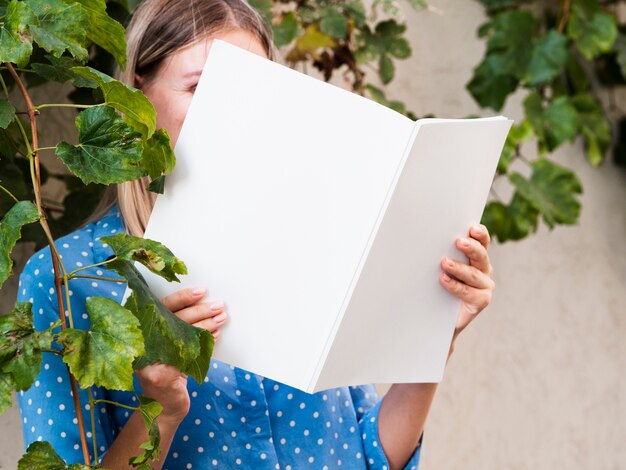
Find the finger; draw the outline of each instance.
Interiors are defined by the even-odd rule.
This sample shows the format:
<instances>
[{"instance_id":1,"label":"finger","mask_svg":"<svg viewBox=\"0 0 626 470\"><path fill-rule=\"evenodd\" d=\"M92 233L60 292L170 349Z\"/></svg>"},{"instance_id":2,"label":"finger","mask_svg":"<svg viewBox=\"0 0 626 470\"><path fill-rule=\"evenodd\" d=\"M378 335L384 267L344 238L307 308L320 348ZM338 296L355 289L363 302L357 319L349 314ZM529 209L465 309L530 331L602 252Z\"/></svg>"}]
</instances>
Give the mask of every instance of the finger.
<instances>
[{"instance_id":1,"label":"finger","mask_svg":"<svg viewBox=\"0 0 626 470\"><path fill-rule=\"evenodd\" d=\"M484 273L491 275L492 269L487 251L487 250L480 242L472 238L460 237L456 240L455 246L469 259L470 265L475 267Z\"/></svg>"},{"instance_id":2,"label":"finger","mask_svg":"<svg viewBox=\"0 0 626 470\"><path fill-rule=\"evenodd\" d=\"M487 274L472 266L460 261L445 257L441 262L441 267L447 274L472 287L480 289L492 289L495 287L494 282Z\"/></svg>"},{"instance_id":3,"label":"finger","mask_svg":"<svg viewBox=\"0 0 626 470\"><path fill-rule=\"evenodd\" d=\"M490 235L485 225L480 224L476 224L471 227L470 226L469 235L472 239L473 238L486 248L488 248L490 243Z\"/></svg>"},{"instance_id":4,"label":"finger","mask_svg":"<svg viewBox=\"0 0 626 470\"><path fill-rule=\"evenodd\" d=\"M170 311L175 312L193 304L203 298L206 293L206 289L202 288L185 288L187 289L182 289L161 299L161 301Z\"/></svg>"},{"instance_id":5,"label":"finger","mask_svg":"<svg viewBox=\"0 0 626 470\"><path fill-rule=\"evenodd\" d=\"M441 273L440 277L439 277L441 285L453 295L465 303L472 312L478 313L488 306L491 301L492 295L492 291L488 289L478 289L451 278L446 273Z\"/></svg>"},{"instance_id":6,"label":"finger","mask_svg":"<svg viewBox=\"0 0 626 470\"><path fill-rule=\"evenodd\" d=\"M215 331L219 328L226 322L227 318L227 312L223 312L213 317L204 319L200 321L193 323L193 327L194 326L205 329L213 333Z\"/></svg>"},{"instance_id":7,"label":"finger","mask_svg":"<svg viewBox=\"0 0 626 470\"><path fill-rule=\"evenodd\" d=\"M221 301L213 301L209 302L199 302L196 304L186 308L176 311L175 314L180 318L188 323L192 324L206 319L211 318L224 312L224 303Z\"/></svg>"}]
</instances>

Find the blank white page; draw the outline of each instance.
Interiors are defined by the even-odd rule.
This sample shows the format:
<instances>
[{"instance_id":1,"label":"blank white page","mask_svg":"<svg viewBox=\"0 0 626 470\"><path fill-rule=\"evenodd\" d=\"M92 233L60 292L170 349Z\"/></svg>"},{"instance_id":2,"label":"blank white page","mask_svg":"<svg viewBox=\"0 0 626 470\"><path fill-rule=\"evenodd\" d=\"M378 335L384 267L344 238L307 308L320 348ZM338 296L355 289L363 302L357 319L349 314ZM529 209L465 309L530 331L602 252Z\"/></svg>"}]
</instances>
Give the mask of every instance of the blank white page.
<instances>
[{"instance_id":1,"label":"blank white page","mask_svg":"<svg viewBox=\"0 0 626 470\"><path fill-rule=\"evenodd\" d=\"M209 290L208 298L224 300L229 316L213 355L217 359L305 390L309 388L371 233L412 134L414 122L400 114L374 102L265 59L223 41L214 41L175 149L178 161L173 174L167 178L165 192L158 199L145 236L165 244L188 265L189 275L182 278L182 284L169 284L142 270L154 291L161 296L187 286L203 286Z\"/></svg>"},{"instance_id":2,"label":"blank white page","mask_svg":"<svg viewBox=\"0 0 626 470\"><path fill-rule=\"evenodd\" d=\"M454 248L454 240L459 235L466 235L470 224L479 222L503 144L512 121L500 117L495 118L458 120L427 119L416 122L413 143L388 204L357 274L343 318L327 346L328 355L318 369L319 378L314 378L308 390L315 391L338 386L368 383L423 382L437 382L441 380L454 328L461 303L439 285L440 261L443 255L464 260L463 255Z\"/></svg>"}]
</instances>

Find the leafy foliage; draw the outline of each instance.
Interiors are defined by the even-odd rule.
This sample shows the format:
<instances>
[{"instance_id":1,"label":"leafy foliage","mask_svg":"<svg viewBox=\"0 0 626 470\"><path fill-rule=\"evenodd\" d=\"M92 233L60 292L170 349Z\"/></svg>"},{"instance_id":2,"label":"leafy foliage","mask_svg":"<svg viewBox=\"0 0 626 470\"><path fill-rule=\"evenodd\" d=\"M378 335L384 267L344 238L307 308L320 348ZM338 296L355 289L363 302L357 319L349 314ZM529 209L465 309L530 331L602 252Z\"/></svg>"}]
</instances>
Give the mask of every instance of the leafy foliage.
<instances>
[{"instance_id":1,"label":"leafy foliage","mask_svg":"<svg viewBox=\"0 0 626 470\"><path fill-rule=\"evenodd\" d=\"M126 279L132 292L125 305L139 320L141 329L144 335L145 345L145 355L137 359L134 364L134 368L141 368L157 362L173 365L183 372L193 377L198 383L202 382L208 371L211 356L214 342L212 335L206 330L197 328L185 322L168 310L149 289L144 279L131 262L121 259L117 259L110 262L107 267L115 271Z\"/></svg>"},{"instance_id":2,"label":"leafy foliage","mask_svg":"<svg viewBox=\"0 0 626 470\"><path fill-rule=\"evenodd\" d=\"M180 259L176 258L170 250L160 243L152 240L131 236L124 233L121 233L114 236L103 237L102 241L110 246L117 258L128 261L135 261L139 262L145 266L152 272L162 277L170 282L174 281L179 282L178 274L187 274L187 269L184 263Z\"/></svg>"},{"instance_id":3,"label":"leafy foliage","mask_svg":"<svg viewBox=\"0 0 626 470\"><path fill-rule=\"evenodd\" d=\"M145 175L145 169L140 165L143 146L141 135L121 118L111 106L99 106L87 109L79 114L76 119L76 125L79 131L79 142L76 146L63 141L57 144L56 151L57 155L75 175L79 176L85 184L93 182L104 184L119 183L139 178Z\"/></svg>"},{"instance_id":4,"label":"leafy foliage","mask_svg":"<svg viewBox=\"0 0 626 470\"><path fill-rule=\"evenodd\" d=\"M140 411L145 425L148 432L148 440L143 443L139 446L142 450L140 454L130 459L129 464L141 470L146 470L150 469L149 462L159 459L161 451L160 448L160 433L156 419L159 416L163 409L159 403L147 397L139 396L140 406Z\"/></svg>"},{"instance_id":5,"label":"leafy foliage","mask_svg":"<svg viewBox=\"0 0 626 470\"><path fill-rule=\"evenodd\" d=\"M50 349L53 339L52 329L59 327L60 321L51 325L49 329L39 332L35 331L33 323L33 316L31 310L31 304L21 302L16 304L11 314L0 317L0 410L4 410L11 402L10 397L13 390L27 390L31 386L39 372L42 360L42 351Z\"/></svg>"},{"instance_id":6,"label":"leafy foliage","mask_svg":"<svg viewBox=\"0 0 626 470\"><path fill-rule=\"evenodd\" d=\"M521 239L535 231L540 217L551 229L559 224L575 224L580 212L579 195L583 190L574 173L548 160L548 154L582 136L589 162L593 165L601 164L610 148L613 138L607 116L591 85L599 79L592 74L618 73L619 77L612 76L613 83L624 83L626 79L626 40L620 32L612 9L596 0L561 1L556 16L553 5L514 0L481 0L489 15L487 23L480 27L478 34L487 40L486 53L467 85L467 89L481 106L500 111L511 94L522 88L526 95L523 102L525 117L510 133L502 153L497 174L508 177L515 190L508 204L496 198L486 208L482 221L500 241ZM523 147L532 139L536 140L539 156L534 162L522 157ZM514 170L516 161L528 163L531 169L529 178Z\"/></svg>"},{"instance_id":7,"label":"leafy foliage","mask_svg":"<svg viewBox=\"0 0 626 470\"><path fill-rule=\"evenodd\" d=\"M0 222L0 286L4 283L11 273L13 262L10 255L16 243L19 239L21 230L24 225L36 222L39 218L39 212L36 206L32 203L28 201L20 201L15 204L5 215Z\"/></svg>"},{"instance_id":8,"label":"leafy foliage","mask_svg":"<svg viewBox=\"0 0 626 470\"><path fill-rule=\"evenodd\" d=\"M27 452L18 463L18 470L88 470L92 468L91 466L78 464L67 465L65 461L59 456L48 442L40 442L36 441L29 445Z\"/></svg>"},{"instance_id":9,"label":"leafy foliage","mask_svg":"<svg viewBox=\"0 0 626 470\"><path fill-rule=\"evenodd\" d=\"M144 354L144 344L138 321L133 314L111 299L100 297L89 297L86 302L86 308L91 321L91 328L87 330L68 328L59 333L58 341L64 347L63 359L79 382L83 389L95 385L114 390L133 390L133 373L132 362L139 356Z\"/></svg>"}]
</instances>

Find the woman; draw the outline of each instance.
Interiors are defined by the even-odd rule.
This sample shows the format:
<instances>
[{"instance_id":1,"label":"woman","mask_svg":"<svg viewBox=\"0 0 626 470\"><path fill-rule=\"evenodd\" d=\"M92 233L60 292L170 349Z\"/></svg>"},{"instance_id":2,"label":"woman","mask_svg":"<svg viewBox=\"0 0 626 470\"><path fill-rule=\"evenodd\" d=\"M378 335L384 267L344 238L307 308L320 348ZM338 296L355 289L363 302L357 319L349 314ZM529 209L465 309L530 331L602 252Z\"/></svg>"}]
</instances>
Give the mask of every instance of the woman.
<instances>
[{"instance_id":1,"label":"woman","mask_svg":"<svg viewBox=\"0 0 626 470\"><path fill-rule=\"evenodd\" d=\"M394 384L382 400L378 400L373 386L343 387L311 395L214 360L204 384L200 386L170 365L154 364L136 372L136 384L144 394L159 401L164 409L158 420L161 437L162 456L155 468L206 468L212 466L254 468L417 468L423 427L437 384ZM213 38L219 38L273 60L276 56L269 30L258 14L242 0L145 0L138 8L128 28L128 67L121 79L143 90L157 110L157 126L166 128L175 143ZM50 441L68 462L82 461L64 364L57 355L46 355L40 376L31 389L19 395L26 444L39 439ZM146 189L144 181L121 184L116 191L108 194L96 221L56 242L67 266L86 266L105 260L112 252L99 241L100 237L124 230L142 237L155 199ZM456 246L469 260L469 264L444 258L439 282L463 302L454 337L489 303L494 286L487 251L489 236L484 226L474 226L467 237L456 239ZM147 437L140 413L100 401L96 415L95 435L104 468L128 468L128 459L139 453L138 447ZM44 250L31 258L21 276L19 299L32 301L37 328L46 328L58 315L49 290L53 284L48 251ZM204 300L204 288L182 290L162 300L166 306L184 320L212 332L216 338L227 317L223 302ZM71 297L75 312L79 312L87 295L101 295L120 300L124 288L121 284L77 278ZM134 394L92 388L95 398L137 406ZM77 328L88 326L88 316L74 313ZM87 395L81 390L81 403L87 403ZM107 276L94 267L92 275Z\"/></svg>"}]
</instances>

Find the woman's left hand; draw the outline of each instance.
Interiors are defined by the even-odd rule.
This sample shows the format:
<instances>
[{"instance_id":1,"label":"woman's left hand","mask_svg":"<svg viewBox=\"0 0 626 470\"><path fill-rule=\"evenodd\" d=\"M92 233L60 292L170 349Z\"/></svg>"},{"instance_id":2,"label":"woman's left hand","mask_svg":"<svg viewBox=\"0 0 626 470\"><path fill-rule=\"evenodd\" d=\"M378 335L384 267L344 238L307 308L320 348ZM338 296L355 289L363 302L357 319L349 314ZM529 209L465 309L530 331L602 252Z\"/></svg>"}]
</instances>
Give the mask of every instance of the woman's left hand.
<instances>
[{"instance_id":1,"label":"woman's left hand","mask_svg":"<svg viewBox=\"0 0 626 470\"><path fill-rule=\"evenodd\" d=\"M468 237L460 237L455 240L455 246L468 258L469 262L456 260L446 257L442 259L441 264L442 272L438 278L444 288L462 301L460 314L457 321L454 335L455 339L461 331L490 303L495 286L492 276L492 268L487 250L490 242L490 237L485 225L475 225L470 228Z\"/></svg>"}]
</instances>

